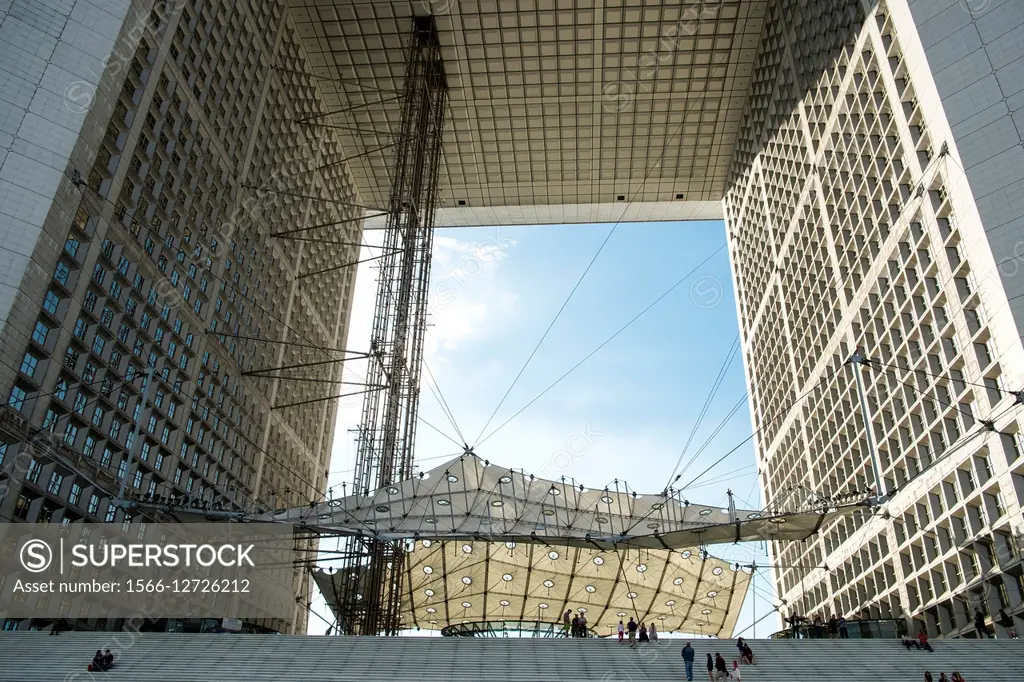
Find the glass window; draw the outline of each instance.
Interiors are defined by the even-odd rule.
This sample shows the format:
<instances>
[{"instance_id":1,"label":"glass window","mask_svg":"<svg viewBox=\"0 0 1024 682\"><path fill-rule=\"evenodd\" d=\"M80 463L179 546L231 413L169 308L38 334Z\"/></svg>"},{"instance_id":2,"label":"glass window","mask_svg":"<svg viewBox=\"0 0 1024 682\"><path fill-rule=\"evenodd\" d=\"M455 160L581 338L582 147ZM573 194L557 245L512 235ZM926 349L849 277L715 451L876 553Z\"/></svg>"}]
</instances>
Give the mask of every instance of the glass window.
<instances>
[{"instance_id":1,"label":"glass window","mask_svg":"<svg viewBox=\"0 0 1024 682\"><path fill-rule=\"evenodd\" d=\"M55 471L51 473L51 474L47 489L48 492L59 496L64 477Z\"/></svg>"},{"instance_id":2,"label":"glass window","mask_svg":"<svg viewBox=\"0 0 1024 682\"><path fill-rule=\"evenodd\" d=\"M55 385L55 389L54 394L59 400L65 400L68 387L68 383L64 377L59 377Z\"/></svg>"},{"instance_id":3,"label":"glass window","mask_svg":"<svg viewBox=\"0 0 1024 682\"><path fill-rule=\"evenodd\" d=\"M96 442L97 442L95 437L91 435L87 435L83 447L83 454L87 457L91 458L95 450Z\"/></svg>"},{"instance_id":4,"label":"glass window","mask_svg":"<svg viewBox=\"0 0 1024 682\"><path fill-rule=\"evenodd\" d=\"M58 307L60 303L60 297L50 290L46 295L43 305L45 311L54 316L57 312Z\"/></svg>"},{"instance_id":5,"label":"glass window","mask_svg":"<svg viewBox=\"0 0 1024 682\"><path fill-rule=\"evenodd\" d=\"M43 322L37 321L32 334L32 340L41 345L45 345L47 339L48 333L50 330Z\"/></svg>"},{"instance_id":6,"label":"glass window","mask_svg":"<svg viewBox=\"0 0 1024 682\"><path fill-rule=\"evenodd\" d=\"M69 422L66 427L63 439L64 443L73 448L78 432L78 427Z\"/></svg>"},{"instance_id":7,"label":"glass window","mask_svg":"<svg viewBox=\"0 0 1024 682\"><path fill-rule=\"evenodd\" d=\"M20 372L31 378L34 374L38 365L39 359L30 353L26 352L24 356L20 368Z\"/></svg>"},{"instance_id":8,"label":"glass window","mask_svg":"<svg viewBox=\"0 0 1024 682\"><path fill-rule=\"evenodd\" d=\"M70 275L70 268L62 262L59 262L56 268L54 276L54 280L58 282L62 285L67 285L67 282Z\"/></svg>"},{"instance_id":9,"label":"glass window","mask_svg":"<svg viewBox=\"0 0 1024 682\"><path fill-rule=\"evenodd\" d=\"M99 505L99 498L97 494L92 494L89 502L88 509L88 513L93 515L97 513Z\"/></svg>"},{"instance_id":10,"label":"glass window","mask_svg":"<svg viewBox=\"0 0 1024 682\"><path fill-rule=\"evenodd\" d=\"M81 497L82 489L81 485L76 482L72 484L69 495L68 500L69 504L73 505L77 505Z\"/></svg>"}]
</instances>

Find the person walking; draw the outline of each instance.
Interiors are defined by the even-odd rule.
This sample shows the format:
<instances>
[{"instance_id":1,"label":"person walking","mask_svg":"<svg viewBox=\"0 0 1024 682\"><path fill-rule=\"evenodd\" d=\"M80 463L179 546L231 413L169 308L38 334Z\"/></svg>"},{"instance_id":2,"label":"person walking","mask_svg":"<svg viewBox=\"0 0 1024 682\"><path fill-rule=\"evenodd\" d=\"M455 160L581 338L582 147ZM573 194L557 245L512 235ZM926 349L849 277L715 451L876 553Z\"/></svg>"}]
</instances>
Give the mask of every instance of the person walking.
<instances>
[{"instance_id":1,"label":"person walking","mask_svg":"<svg viewBox=\"0 0 1024 682\"><path fill-rule=\"evenodd\" d=\"M658 633L654 622L653 621L648 631L650 641L656 643L658 640Z\"/></svg>"},{"instance_id":2,"label":"person walking","mask_svg":"<svg viewBox=\"0 0 1024 682\"><path fill-rule=\"evenodd\" d=\"M579 616L574 615L571 621L571 636L574 638L579 637Z\"/></svg>"},{"instance_id":3,"label":"person walking","mask_svg":"<svg viewBox=\"0 0 1024 682\"><path fill-rule=\"evenodd\" d=\"M740 666L738 661L734 660L733 663L732 675L733 679L739 682L742 678Z\"/></svg>"},{"instance_id":4,"label":"person walking","mask_svg":"<svg viewBox=\"0 0 1024 682\"><path fill-rule=\"evenodd\" d=\"M986 626L985 617L981 610L977 608L974 620L975 624L975 628L979 635L979 639L986 638L991 638Z\"/></svg>"},{"instance_id":5,"label":"person walking","mask_svg":"<svg viewBox=\"0 0 1024 682\"><path fill-rule=\"evenodd\" d=\"M715 657L715 680L726 680L729 676L725 659L721 655L720 653L716 652Z\"/></svg>"},{"instance_id":6,"label":"person walking","mask_svg":"<svg viewBox=\"0 0 1024 682\"><path fill-rule=\"evenodd\" d=\"M840 615L838 619L839 635L841 639L848 639L849 637L848 625L846 620L844 616Z\"/></svg>"},{"instance_id":7,"label":"person walking","mask_svg":"<svg viewBox=\"0 0 1024 682\"><path fill-rule=\"evenodd\" d=\"M581 613L579 617L579 636L582 638L586 638L588 635L587 621L585 613Z\"/></svg>"},{"instance_id":8,"label":"person walking","mask_svg":"<svg viewBox=\"0 0 1024 682\"><path fill-rule=\"evenodd\" d=\"M567 611L563 615L563 633L565 637L569 637L571 630L571 623L572 613L571 609L567 609Z\"/></svg>"},{"instance_id":9,"label":"person walking","mask_svg":"<svg viewBox=\"0 0 1024 682\"><path fill-rule=\"evenodd\" d=\"M624 639L625 627L622 620L620 620L617 627L618 636L618 640L621 645Z\"/></svg>"},{"instance_id":10,"label":"person walking","mask_svg":"<svg viewBox=\"0 0 1024 682\"><path fill-rule=\"evenodd\" d=\"M835 614L832 614L829 619L827 624L829 639L836 639L838 636L838 620Z\"/></svg>"},{"instance_id":11,"label":"person walking","mask_svg":"<svg viewBox=\"0 0 1024 682\"><path fill-rule=\"evenodd\" d=\"M687 682L693 682L693 667L695 656L695 652L690 643L691 642L687 642L681 652L684 663L686 678Z\"/></svg>"},{"instance_id":12,"label":"person walking","mask_svg":"<svg viewBox=\"0 0 1024 682\"><path fill-rule=\"evenodd\" d=\"M952 674L951 682L965 682L964 678L960 674L959 672L954 671Z\"/></svg>"},{"instance_id":13,"label":"person walking","mask_svg":"<svg viewBox=\"0 0 1024 682\"><path fill-rule=\"evenodd\" d=\"M630 644L630 648L635 648L635 643L638 626L633 617L630 617L629 621L627 625L628 635Z\"/></svg>"},{"instance_id":14,"label":"person walking","mask_svg":"<svg viewBox=\"0 0 1024 682\"><path fill-rule=\"evenodd\" d=\"M1005 609L1001 608L999 612L1000 625L1007 631L1007 635L1012 639L1018 639L1018 637L1012 617L1006 613Z\"/></svg>"},{"instance_id":15,"label":"person walking","mask_svg":"<svg viewBox=\"0 0 1024 682\"><path fill-rule=\"evenodd\" d=\"M645 624L641 623L639 630L639 642L642 643L649 642L649 638L647 629Z\"/></svg>"},{"instance_id":16,"label":"person walking","mask_svg":"<svg viewBox=\"0 0 1024 682\"><path fill-rule=\"evenodd\" d=\"M714 661L711 653L708 653L706 663L710 682L714 682Z\"/></svg>"}]
</instances>

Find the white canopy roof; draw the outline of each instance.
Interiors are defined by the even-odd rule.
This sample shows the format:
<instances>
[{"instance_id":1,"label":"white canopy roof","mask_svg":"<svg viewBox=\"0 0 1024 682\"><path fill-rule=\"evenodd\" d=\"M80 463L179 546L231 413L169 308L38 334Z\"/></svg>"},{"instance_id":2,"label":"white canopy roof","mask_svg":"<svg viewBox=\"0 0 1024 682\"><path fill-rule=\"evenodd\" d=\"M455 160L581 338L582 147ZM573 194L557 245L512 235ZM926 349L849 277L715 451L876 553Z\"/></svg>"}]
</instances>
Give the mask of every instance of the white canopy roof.
<instances>
[{"instance_id":1,"label":"white canopy roof","mask_svg":"<svg viewBox=\"0 0 1024 682\"><path fill-rule=\"evenodd\" d=\"M527 473L490 464L474 454L464 454L430 471L376 490L259 516L252 520L287 522L302 527L335 534L372 536L382 540L490 540L504 542L533 542L557 546L571 546L605 551L616 549L683 549L705 544L746 541L803 539L815 533L822 523L831 516L862 508L861 504L838 507L826 500L818 500L801 509L765 511L728 509L689 503L679 491L639 495L619 480L605 489L588 489L572 480L545 481Z\"/></svg>"}]
</instances>

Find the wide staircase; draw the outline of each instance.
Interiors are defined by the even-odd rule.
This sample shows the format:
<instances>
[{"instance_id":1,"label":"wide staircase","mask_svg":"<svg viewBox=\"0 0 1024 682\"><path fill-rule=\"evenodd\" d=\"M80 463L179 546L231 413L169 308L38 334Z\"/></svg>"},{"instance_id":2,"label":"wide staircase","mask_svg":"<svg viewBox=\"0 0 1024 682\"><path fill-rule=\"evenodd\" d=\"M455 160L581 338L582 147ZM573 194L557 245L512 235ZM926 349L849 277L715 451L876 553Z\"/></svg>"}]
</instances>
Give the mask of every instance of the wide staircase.
<instances>
[{"instance_id":1,"label":"wide staircase","mask_svg":"<svg viewBox=\"0 0 1024 682\"><path fill-rule=\"evenodd\" d=\"M405 637L393 638L204 634L64 633L56 637L35 633L0 633L0 679L21 682L66 682L96 680L146 682L394 681L596 682L677 681L683 679L682 640L673 639L639 646L634 650L613 640L502 639ZM1024 678L1024 641L934 641L935 653L904 650L898 640L752 640L756 665L742 667L743 682L918 682L930 670L937 682L940 672L960 672L968 682L1022 682ZM719 652L731 663L737 654L733 642L726 640L692 640L697 655L694 680L706 681L705 654ZM85 668L98 648L109 648L118 658L112 671L89 674Z\"/></svg>"}]
</instances>

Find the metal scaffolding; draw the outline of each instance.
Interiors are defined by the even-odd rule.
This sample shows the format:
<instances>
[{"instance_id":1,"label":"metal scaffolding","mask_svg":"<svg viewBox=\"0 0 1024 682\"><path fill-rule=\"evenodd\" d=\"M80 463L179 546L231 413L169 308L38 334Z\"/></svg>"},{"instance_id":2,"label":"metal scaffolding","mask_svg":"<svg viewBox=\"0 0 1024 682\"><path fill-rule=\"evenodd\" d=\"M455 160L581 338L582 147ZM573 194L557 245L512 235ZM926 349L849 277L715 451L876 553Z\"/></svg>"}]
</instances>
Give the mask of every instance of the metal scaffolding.
<instances>
[{"instance_id":1,"label":"metal scaffolding","mask_svg":"<svg viewBox=\"0 0 1024 682\"><path fill-rule=\"evenodd\" d=\"M420 376L426 321L433 227L448 88L434 18L416 16L406 58L401 129L397 139L373 327L368 361L367 384L386 388L366 393L358 435L354 482L354 491L373 491L411 477L420 388ZM346 542L344 579L340 595L339 629L346 634L396 634L400 627L399 619L404 560L403 543L351 537Z\"/></svg>"}]
</instances>

